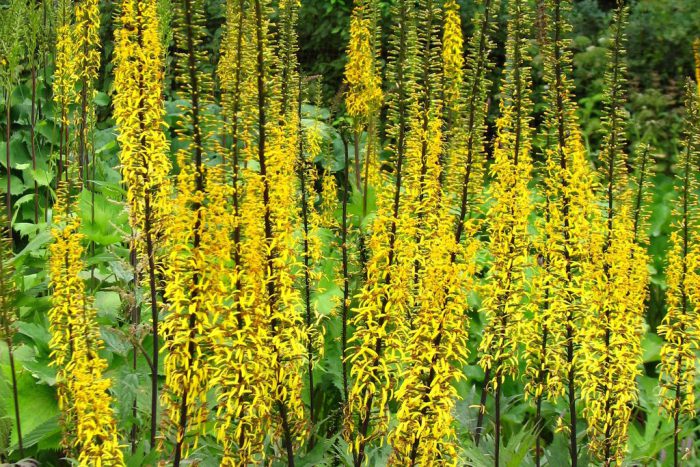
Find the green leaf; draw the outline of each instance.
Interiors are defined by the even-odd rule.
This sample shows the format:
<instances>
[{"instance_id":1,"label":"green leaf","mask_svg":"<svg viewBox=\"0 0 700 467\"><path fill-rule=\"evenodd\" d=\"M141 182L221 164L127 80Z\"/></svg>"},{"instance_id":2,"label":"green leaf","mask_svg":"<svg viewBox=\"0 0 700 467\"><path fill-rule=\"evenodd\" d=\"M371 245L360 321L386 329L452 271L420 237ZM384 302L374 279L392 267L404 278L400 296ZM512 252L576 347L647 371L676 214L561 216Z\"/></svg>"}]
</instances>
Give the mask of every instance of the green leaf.
<instances>
[{"instance_id":1,"label":"green leaf","mask_svg":"<svg viewBox=\"0 0 700 467\"><path fill-rule=\"evenodd\" d=\"M54 433L52 427L58 427L57 423L59 412L54 388L44 385L37 385L35 380L29 372L17 368L18 394L19 406L25 445L32 445L39 444L42 449L53 449L58 448L58 440L49 435ZM0 378L5 382L11 381L9 365L6 364L6 348L3 343L0 347L0 353L3 357L0 369ZM8 413L14 413L14 399L11 391L9 397L4 397L5 391L3 391L3 396L0 400L0 404L4 404ZM12 440L13 447L17 444L16 430L13 429Z\"/></svg>"},{"instance_id":2,"label":"green leaf","mask_svg":"<svg viewBox=\"0 0 700 467\"><path fill-rule=\"evenodd\" d=\"M19 165L27 163L31 163L31 158L25 142L21 140L19 134L14 134L10 141L10 162L11 168L19 169ZM7 168L6 153L6 142L0 142L0 166Z\"/></svg>"},{"instance_id":3,"label":"green leaf","mask_svg":"<svg viewBox=\"0 0 700 467\"><path fill-rule=\"evenodd\" d=\"M660 361L660 354L661 348L663 344L663 340L657 335L648 331L644 337L642 341L643 357L643 362L646 363L652 362L656 362Z\"/></svg>"},{"instance_id":4,"label":"green leaf","mask_svg":"<svg viewBox=\"0 0 700 467\"><path fill-rule=\"evenodd\" d=\"M51 334L44 326L34 323L21 321L17 323L17 328L18 332L31 339L40 352L44 352L48 354L49 350L49 343L51 338Z\"/></svg>"},{"instance_id":5,"label":"green leaf","mask_svg":"<svg viewBox=\"0 0 700 467\"><path fill-rule=\"evenodd\" d=\"M105 93L100 91L95 94L93 101L94 103L99 106L108 106L110 101L110 100L109 96Z\"/></svg>"},{"instance_id":6,"label":"green leaf","mask_svg":"<svg viewBox=\"0 0 700 467\"><path fill-rule=\"evenodd\" d=\"M35 128L37 133L45 138L51 145L57 146L60 142L60 131L59 126L50 121L46 120L42 120L37 123Z\"/></svg>"},{"instance_id":7,"label":"green leaf","mask_svg":"<svg viewBox=\"0 0 700 467\"><path fill-rule=\"evenodd\" d=\"M28 172L31 177L32 181L36 181L39 186L49 186L54 179L53 172L46 169L40 168L35 169L37 170L31 169Z\"/></svg>"},{"instance_id":8,"label":"green leaf","mask_svg":"<svg viewBox=\"0 0 700 467\"><path fill-rule=\"evenodd\" d=\"M127 215L121 204L107 198L103 195L99 193L94 193L94 223L92 217L92 210L93 206L92 199L93 194L84 189L80 196L79 204L82 221L82 231L88 239L102 245L109 245L121 242L122 238L122 232L128 231Z\"/></svg>"},{"instance_id":9,"label":"green leaf","mask_svg":"<svg viewBox=\"0 0 700 467\"><path fill-rule=\"evenodd\" d=\"M100 333L105 343L106 349L112 352L125 357L130 351L132 346L125 337L124 333L107 326L100 326Z\"/></svg>"},{"instance_id":10,"label":"green leaf","mask_svg":"<svg viewBox=\"0 0 700 467\"><path fill-rule=\"evenodd\" d=\"M21 179L13 175L12 174L10 187L12 195L24 193L25 189L25 186L21 180ZM4 173L4 175L0 175L0 193L5 194L7 191L7 177Z\"/></svg>"},{"instance_id":11,"label":"green leaf","mask_svg":"<svg viewBox=\"0 0 700 467\"><path fill-rule=\"evenodd\" d=\"M95 295L94 304L97 310L98 317L105 318L114 323L118 317L121 304L121 300L119 295L117 292L107 291L98 291Z\"/></svg>"},{"instance_id":12,"label":"green leaf","mask_svg":"<svg viewBox=\"0 0 700 467\"><path fill-rule=\"evenodd\" d=\"M32 240L27 244L21 252L17 254L16 259L27 255L38 250L43 247L48 243L50 243L52 238L51 233L47 230L40 233Z\"/></svg>"}]
</instances>

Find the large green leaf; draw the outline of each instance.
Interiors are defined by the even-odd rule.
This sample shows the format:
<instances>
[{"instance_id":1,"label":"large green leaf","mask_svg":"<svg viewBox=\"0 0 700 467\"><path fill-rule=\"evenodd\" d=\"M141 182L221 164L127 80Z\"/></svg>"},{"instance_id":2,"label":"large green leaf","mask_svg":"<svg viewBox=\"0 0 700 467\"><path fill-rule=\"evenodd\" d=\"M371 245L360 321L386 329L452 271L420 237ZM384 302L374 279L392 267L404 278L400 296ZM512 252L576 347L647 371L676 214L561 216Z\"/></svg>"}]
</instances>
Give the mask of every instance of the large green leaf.
<instances>
[{"instance_id":1,"label":"large green leaf","mask_svg":"<svg viewBox=\"0 0 700 467\"><path fill-rule=\"evenodd\" d=\"M93 195L85 189L80 196L79 204L82 221L82 231L85 235L87 239L95 242L101 245L110 245L122 241L123 233L128 231L128 219L125 211L123 205L107 198L100 193L94 193L94 205L93 204ZM92 210L94 206L94 222L92 218Z\"/></svg>"},{"instance_id":2,"label":"large green leaf","mask_svg":"<svg viewBox=\"0 0 700 467\"><path fill-rule=\"evenodd\" d=\"M14 134L10 141L10 164L12 168L17 168L23 164L26 164L31 162L30 154L26 144L20 137L18 134ZM0 166L7 168L6 159L6 142L0 142Z\"/></svg>"},{"instance_id":3,"label":"large green leaf","mask_svg":"<svg viewBox=\"0 0 700 467\"><path fill-rule=\"evenodd\" d=\"M21 368L16 368L18 385L17 389L23 436L33 444L39 444L42 449L53 449L58 447L58 440L53 435L57 429L59 412L54 388L44 385L37 385L31 374ZM0 384L8 385L11 380L10 368L7 362L7 348L4 343L0 345L0 380ZM14 414L14 398L11 390L8 397L1 397L0 403L4 404L6 412ZM11 445L15 446L17 442L17 432L13 429Z\"/></svg>"}]
</instances>

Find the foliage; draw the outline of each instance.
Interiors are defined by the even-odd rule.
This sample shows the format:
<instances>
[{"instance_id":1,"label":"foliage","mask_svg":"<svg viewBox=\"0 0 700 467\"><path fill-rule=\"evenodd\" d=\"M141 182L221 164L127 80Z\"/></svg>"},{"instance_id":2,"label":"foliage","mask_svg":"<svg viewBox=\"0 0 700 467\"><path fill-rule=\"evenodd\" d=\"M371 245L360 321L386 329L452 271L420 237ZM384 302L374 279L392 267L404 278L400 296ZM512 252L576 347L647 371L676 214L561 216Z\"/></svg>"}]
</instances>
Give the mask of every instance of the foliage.
<instances>
[{"instance_id":1,"label":"foliage","mask_svg":"<svg viewBox=\"0 0 700 467\"><path fill-rule=\"evenodd\" d=\"M700 25L697 1L631 1L626 15L612 2L548 0L290 1L255 0L39 1L11 0L0 5L1 166L0 189L10 202L11 224L0 259L0 463L30 458L47 465L153 465L157 463L312 465L586 465L673 465L675 456L691 465L697 461L696 375L697 341L697 86L683 82L694 71L692 45Z\"/></svg>"}]
</instances>

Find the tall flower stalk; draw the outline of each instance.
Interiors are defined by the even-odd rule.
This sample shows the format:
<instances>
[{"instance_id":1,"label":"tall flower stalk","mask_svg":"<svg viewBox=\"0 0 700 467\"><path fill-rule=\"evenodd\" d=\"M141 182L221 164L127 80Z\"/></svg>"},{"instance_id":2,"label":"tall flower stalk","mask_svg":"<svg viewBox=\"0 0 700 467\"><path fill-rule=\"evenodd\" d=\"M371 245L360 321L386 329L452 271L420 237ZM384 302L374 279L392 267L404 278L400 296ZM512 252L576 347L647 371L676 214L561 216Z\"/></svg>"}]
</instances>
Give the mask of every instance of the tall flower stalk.
<instances>
[{"instance_id":1,"label":"tall flower stalk","mask_svg":"<svg viewBox=\"0 0 700 467\"><path fill-rule=\"evenodd\" d=\"M387 135L390 141L389 150L394 156L394 179L386 181L386 188L378 192L378 208L371 235L367 246L372 255L367 264L367 280L359 296L359 304L351 321L357 330L349 342L354 345L350 372L353 382L346 408L345 437L350 442L355 466L364 465L368 443L385 437L387 428L387 409L395 379L406 313L410 305L413 259L409 253L409 259L398 258L404 247L413 243L411 234L403 231L405 220L411 214L402 210L402 191L407 149L407 134L409 127L409 108L415 88L413 60L416 45L413 4L402 0L391 7L397 25L390 39L389 60L387 66L387 79L394 91L388 95L388 120Z\"/></svg>"},{"instance_id":2,"label":"tall flower stalk","mask_svg":"<svg viewBox=\"0 0 700 467\"><path fill-rule=\"evenodd\" d=\"M301 229L302 233L301 245L302 269L303 273L302 282L302 299L307 337L306 344L307 372L309 396L309 416L312 430L317 422L315 407L316 394L314 382L314 367L319 357L318 352L322 347L322 343L317 342L316 311L312 299L315 284L321 276L315 270L321 259L321 242L319 236L319 225L325 223L320 217L315 205L315 196L316 170L314 162L321 152L321 146L323 139L318 128L318 124L314 123L304 131L299 124L297 172L299 180ZM301 79L299 83L298 116L299 123L302 118L302 98L303 84ZM335 185L332 191L322 195L332 196L334 203L336 196ZM325 173L323 179L332 178L331 173ZM309 449L313 449L313 437L309 444Z\"/></svg>"},{"instance_id":3,"label":"tall flower stalk","mask_svg":"<svg viewBox=\"0 0 700 467\"><path fill-rule=\"evenodd\" d=\"M443 152L442 69L442 51L439 31L441 26L442 11L439 3L432 0L426 0L419 3L416 9L416 50L414 61L411 66L415 68L415 89L412 93L409 108L409 130L407 134L407 143L405 173L405 212L412 215L406 219L405 230L412 233L413 239L412 244L407 244L403 252L407 259L413 257L414 278L412 288L415 302L407 311L407 324L411 328L416 306L420 307L420 301L423 297L416 293L423 262L423 239L430 236L437 226L432 223L438 220L439 216L429 216L430 213L438 212L442 196L440 177Z\"/></svg>"},{"instance_id":4,"label":"tall flower stalk","mask_svg":"<svg viewBox=\"0 0 700 467\"><path fill-rule=\"evenodd\" d=\"M182 107L182 118L176 131L181 147L177 153L178 176L177 193L165 232L168 260L164 275L166 285L164 295L169 305L169 313L163 321L165 384L161 399L164 410L164 430L174 443L173 464L177 467L198 443L208 417L207 395L211 387L212 370L208 357L211 349L212 327L219 319L224 276L216 275L216 265L225 257L229 243L225 221L218 226L210 224L210 207L221 209L221 190L224 190L222 175L216 175L211 183L206 179L208 154L215 150L214 134L208 131L209 115L205 112L212 99L213 85L211 76L203 70L206 58L203 46L206 39L205 9L201 0L183 0L174 3L175 70L180 96L187 104ZM215 197L217 206L212 206L209 195Z\"/></svg>"},{"instance_id":5,"label":"tall flower stalk","mask_svg":"<svg viewBox=\"0 0 700 467\"><path fill-rule=\"evenodd\" d=\"M451 216L454 223L454 238L457 248L450 255L451 261L466 265L473 275L475 271L475 255L480 243L475 234L481 228L481 222L476 215L482 199L485 152L486 117L488 109L488 99L491 83L488 76L494 65L491 55L494 45L492 37L498 3L491 0L483 0L473 20L474 33L468 44L464 76L464 84L461 96L446 95L446 109L455 111L451 118L448 114L447 136L442 182L444 195L449 201L457 215ZM481 435L486 396L486 383L491 377L487 374L482 392L479 412L475 429L475 441L478 446ZM455 51L443 47L444 67L454 63L455 59L448 56ZM446 90L454 89L452 82L446 75ZM445 47L451 42L445 38ZM459 102L463 102L463 107L459 107Z\"/></svg>"},{"instance_id":6,"label":"tall flower stalk","mask_svg":"<svg viewBox=\"0 0 700 467\"><path fill-rule=\"evenodd\" d=\"M99 2L95 0L77 0L74 5L73 46L76 60L75 69L79 85L79 113L77 123L78 154L80 170L80 179L85 183L89 178L90 155L93 151L91 134L94 123L94 107L92 103L96 92L95 86L97 81L101 58L99 30L100 26L100 17ZM93 184L87 185L94 192Z\"/></svg>"},{"instance_id":7,"label":"tall flower stalk","mask_svg":"<svg viewBox=\"0 0 700 467\"><path fill-rule=\"evenodd\" d=\"M42 56L41 55L46 44L49 33L47 25L42 25L42 17L48 7L43 0L41 1L28 4L26 19L27 28L25 42L25 46L28 57L31 80L31 107L29 119L29 123L30 139L29 143L32 162L32 168L34 171L34 223L38 225L39 217L39 185L36 178L37 162L36 127L38 117L37 106L37 86L38 70Z\"/></svg>"},{"instance_id":8,"label":"tall flower stalk","mask_svg":"<svg viewBox=\"0 0 700 467\"><path fill-rule=\"evenodd\" d=\"M550 377L555 374L565 383L568 402L568 427L570 456L573 467L577 466L578 454L576 393L578 370L579 342L578 331L582 323L582 302L585 266L589 260L590 222L594 207L593 188L593 175L586 156L572 98L571 69L571 54L567 37L570 27L565 18L570 6L569 0L550 0L545 2L547 35L543 51L545 67L545 81L548 86L545 101L547 105L545 116L546 137L550 142L546 150L544 181L547 210L544 215L546 236L551 247L546 270L549 293L549 312L557 329L550 329L554 336L564 332L564 347L550 350L564 353L564 367L553 366L549 369ZM560 359L554 358L551 363L558 363Z\"/></svg>"},{"instance_id":9,"label":"tall flower stalk","mask_svg":"<svg viewBox=\"0 0 700 467\"><path fill-rule=\"evenodd\" d=\"M71 125L72 121L71 106L77 101L77 95L75 83L78 79L76 55L72 52L72 22L73 6L71 0L61 0L58 5L57 12L55 67L53 85L53 99L59 110L59 140L57 168L57 186L61 179L68 181L68 174L69 154L72 148L72 141Z\"/></svg>"},{"instance_id":10,"label":"tall flower stalk","mask_svg":"<svg viewBox=\"0 0 700 467\"><path fill-rule=\"evenodd\" d=\"M699 252L697 235L698 223L697 200L697 166L700 155L700 128L698 96L694 89L694 84L688 79L685 98L686 114L684 126L684 146L679 156L676 172L676 184L679 197L674 209L674 228L670 237L671 248L668 255L668 264L666 272L668 288L667 295L667 313L657 331L665 341L661 351L661 361L659 378L661 407L664 414L673 419L674 431L673 460L675 466L679 466L684 455L680 449L681 425L683 417L694 417L696 412L696 399L695 395L697 351L700 347L700 329L698 325L700 278L698 268Z\"/></svg>"},{"instance_id":11,"label":"tall flower stalk","mask_svg":"<svg viewBox=\"0 0 700 467\"><path fill-rule=\"evenodd\" d=\"M379 44L378 6L375 0L356 0L350 23L350 39L347 50L348 60L345 69L345 78L348 88L345 99L348 114L353 118L354 148L354 171L356 188L363 192L363 218L367 213L367 201L369 186L378 183L378 167L377 134L380 112L383 99L381 72L378 60ZM365 151L361 161L361 136L364 131L366 135L364 146Z\"/></svg>"},{"instance_id":12,"label":"tall flower stalk","mask_svg":"<svg viewBox=\"0 0 700 467\"><path fill-rule=\"evenodd\" d=\"M488 293L484 300L484 309L488 319L479 348L481 355L480 364L485 371L489 369L493 379L489 383L495 394L495 439L494 462L498 467L500 452L500 415L501 390L505 377L517 375L519 337L518 328L523 319L523 301L525 293L525 271L529 261L528 249L530 244L528 229L531 203L529 185L532 170L531 155L531 135L529 110L532 106L530 98L531 79L527 46L531 31L531 15L526 1L515 1L509 3L508 38L506 49L506 73L503 86L500 117L497 121L497 133L494 151L494 162L491 168L492 179L489 196L495 201L488 213L490 244L489 249L493 259L489 274L489 284Z\"/></svg>"},{"instance_id":13,"label":"tall flower stalk","mask_svg":"<svg viewBox=\"0 0 700 467\"><path fill-rule=\"evenodd\" d=\"M641 344L646 288L638 285L647 283L645 254L635 242L634 219L634 190L628 179L625 132L624 93L626 67L624 61L624 29L626 25L627 9L620 4L614 16L606 82L605 114L603 120L604 139L600 157L600 177L606 200L600 227L594 232L590 270L590 295L586 301L589 307L581 332L581 391L585 404L584 414L588 423L589 451L606 466L621 463L626 453L627 432L633 406L637 400L636 377L641 374L640 368L642 363Z\"/></svg>"},{"instance_id":14,"label":"tall flower stalk","mask_svg":"<svg viewBox=\"0 0 700 467\"><path fill-rule=\"evenodd\" d=\"M157 239L161 236L163 224L168 212L170 191L167 177L170 171L170 160L168 156L168 146L163 129L164 104L163 99L163 67L164 53L159 36L159 21L156 1L140 2L127 0L122 3L120 28L116 31L115 114L119 132L121 170L126 185L131 225L136 237L136 252L146 271L150 303L154 345L152 361L156 370L158 362L158 322L159 306L158 297L159 285L157 281L159 262L157 255ZM151 422L150 443L154 446L156 434L158 391L158 371L151 371Z\"/></svg>"},{"instance_id":15,"label":"tall flower stalk","mask_svg":"<svg viewBox=\"0 0 700 467\"><path fill-rule=\"evenodd\" d=\"M244 196L247 190L242 166L247 156L245 149L254 144L248 132L256 111L253 86L255 62L254 39L254 14L251 2L244 0L229 0L227 4L226 25L218 71L222 92L222 108L225 121L224 130L224 153L225 171L230 188L229 212L221 219L230 222L230 259L234 264L222 272L228 283L226 295L230 301L230 309L223 313L214 333L211 365L215 369L213 377L218 400L215 424L216 439L223 445L222 465L242 465L261 462L264 455L264 442L270 409L265 387L266 372L260 372L254 349L264 349L268 338L267 327L263 317L255 307L250 306L251 292L246 279L249 241L242 236L246 232L245 209L248 203ZM250 251L260 255L256 244Z\"/></svg>"},{"instance_id":16,"label":"tall flower stalk","mask_svg":"<svg viewBox=\"0 0 700 467\"><path fill-rule=\"evenodd\" d=\"M459 130L460 119L463 115L464 106L463 89L465 79L464 72L464 41L459 4L454 0L448 0L443 7L442 48L442 67L443 91L444 150L440 162L443 167L453 158L453 151L459 150L454 137ZM441 185L444 185L445 171L443 170L440 177Z\"/></svg>"},{"instance_id":17,"label":"tall flower stalk","mask_svg":"<svg viewBox=\"0 0 700 467\"><path fill-rule=\"evenodd\" d=\"M301 371L305 363L307 334L304 330L302 316L297 312L300 301L299 293L294 287L295 277L291 269L295 261L293 226L298 218L298 207L289 201L296 189L295 158L288 155L298 152L299 124L296 101L296 87L292 87L289 94L283 93L280 81L284 48L271 32L271 5L265 0L253 0L250 5L251 33L250 54L252 62L250 79L246 82L245 93L253 98L250 115L246 122L247 143L245 151L247 167L244 171L245 189L242 213L245 288L250 297L248 304L249 310L259 321L265 351L257 354L258 366L262 361L265 368L261 377L265 398L260 403L260 409L265 411L259 431L269 427L281 440L288 465L294 465L294 452L306 435L304 407L301 401L302 381ZM294 41L288 38L285 47L294 47ZM298 70L288 70L295 76Z\"/></svg>"},{"instance_id":18,"label":"tall flower stalk","mask_svg":"<svg viewBox=\"0 0 700 467\"><path fill-rule=\"evenodd\" d=\"M68 454L78 460L81 465L124 465L123 455L119 446L116 423L110 404L111 398L108 392L111 382L102 375L107 368L107 363L98 353L103 345L101 340L94 306L86 294L85 284L79 276L85 266L82 258L84 251L82 244L83 236L80 232L80 219L73 211L68 185L61 184L54 210L52 234L54 241L49 248L49 269L52 306L49 315L51 337L50 344L52 364L57 368L57 386L59 407L62 414L63 444Z\"/></svg>"}]
</instances>

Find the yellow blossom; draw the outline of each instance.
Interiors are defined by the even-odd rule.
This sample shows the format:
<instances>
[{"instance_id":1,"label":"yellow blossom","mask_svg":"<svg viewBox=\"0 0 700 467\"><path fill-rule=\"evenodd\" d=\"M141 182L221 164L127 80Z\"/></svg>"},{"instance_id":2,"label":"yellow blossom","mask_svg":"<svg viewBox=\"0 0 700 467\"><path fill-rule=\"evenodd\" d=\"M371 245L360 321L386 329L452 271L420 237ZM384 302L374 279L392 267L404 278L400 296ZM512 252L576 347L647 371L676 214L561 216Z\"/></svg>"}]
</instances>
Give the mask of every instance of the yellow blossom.
<instances>
[{"instance_id":1,"label":"yellow blossom","mask_svg":"<svg viewBox=\"0 0 700 467\"><path fill-rule=\"evenodd\" d=\"M109 393L110 381L102 376L108 365L98 353L102 345L94 307L86 295L85 285L79 275L84 268L82 238L80 232L80 218L70 212L71 205L66 187L62 185L59 189L57 202L54 206L53 226L51 231L54 241L49 248L49 269L52 307L49 313L51 339L50 344L52 364L57 367L58 402L62 413L62 424L65 448L78 460L80 465L125 465L118 441L117 429Z\"/></svg>"},{"instance_id":2,"label":"yellow blossom","mask_svg":"<svg viewBox=\"0 0 700 467\"><path fill-rule=\"evenodd\" d=\"M666 273L668 290L666 296L668 310L657 332L665 340L661 352L661 362L659 370L660 404L662 412L674 420L674 458L676 462L680 455L678 443L682 417L696 417L696 399L695 394L697 353L700 348L700 329L698 323L700 296L700 273L698 269L700 262L700 250L697 237L698 219L696 196L698 183L696 170L700 153L700 138L699 101L692 82L688 79L685 99L686 113L684 137L684 145L679 156L676 179L679 198L675 204L673 230L670 237L670 248Z\"/></svg>"}]
</instances>

